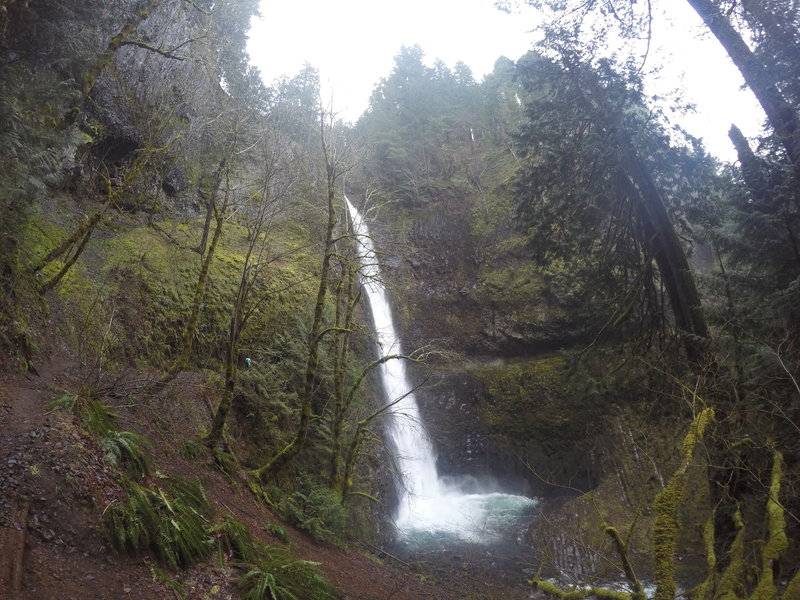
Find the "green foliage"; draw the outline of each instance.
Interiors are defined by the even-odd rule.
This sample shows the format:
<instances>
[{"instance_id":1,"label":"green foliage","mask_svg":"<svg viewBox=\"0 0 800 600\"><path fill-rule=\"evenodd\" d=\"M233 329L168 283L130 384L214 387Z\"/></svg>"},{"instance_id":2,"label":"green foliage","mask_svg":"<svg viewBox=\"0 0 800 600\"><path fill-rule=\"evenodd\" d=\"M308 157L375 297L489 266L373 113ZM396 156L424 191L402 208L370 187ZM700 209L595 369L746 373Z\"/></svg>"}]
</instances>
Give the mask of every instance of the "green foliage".
<instances>
[{"instance_id":1,"label":"green foliage","mask_svg":"<svg viewBox=\"0 0 800 600\"><path fill-rule=\"evenodd\" d=\"M46 404L46 408L48 411L53 410L61 410L61 411L73 413L80 398L80 396L72 393L66 393L50 401Z\"/></svg>"},{"instance_id":2,"label":"green foliage","mask_svg":"<svg viewBox=\"0 0 800 600\"><path fill-rule=\"evenodd\" d=\"M151 549L162 564L173 569L190 565L209 555L213 549L213 541L209 528L209 520L213 512L199 483L177 478L165 481L165 489L144 487L129 481L127 487L129 498L125 504L111 506L104 512L104 521L110 541L115 549L122 552L133 552L144 549Z\"/></svg>"},{"instance_id":3,"label":"green foliage","mask_svg":"<svg viewBox=\"0 0 800 600\"><path fill-rule=\"evenodd\" d=\"M329 586L316 568L316 563L296 559L287 551L270 547L254 539L249 529L230 514L226 514L223 520L215 525L210 522L213 512L200 485L193 481L177 478L169 478L164 481L164 488L158 487L150 488L131 483L127 486L129 498L126 504L109 506L104 515L104 521L110 541L118 551L133 552L146 549L152 550L160 563L171 570L189 566L210 555L215 547L222 557L231 557L245 573L238 582L245 598L275 600L332 600Z\"/></svg>"},{"instance_id":4,"label":"green foliage","mask_svg":"<svg viewBox=\"0 0 800 600\"><path fill-rule=\"evenodd\" d=\"M64 178L60 165L61 157L77 144L76 131L72 128L60 131L54 126L74 96L75 88L73 81L60 81L46 70L35 69L24 61L7 58L5 49L2 53L4 90L0 97L0 121L4 124L0 134L0 267L0 288L5 299L2 312L9 311L8 317L13 316L17 301L26 301L20 295L31 283L21 268L30 260L26 253L29 244L25 236L26 225L35 210L36 203L61 184ZM1 45L5 48L8 42L0 32ZM30 76L33 69L37 76Z\"/></svg>"},{"instance_id":5,"label":"green foliage","mask_svg":"<svg viewBox=\"0 0 800 600\"><path fill-rule=\"evenodd\" d=\"M178 452L181 457L188 461L194 461L200 458L208 455L208 449L204 444L198 443L192 440L184 440L181 444Z\"/></svg>"},{"instance_id":6,"label":"green foliage","mask_svg":"<svg viewBox=\"0 0 800 600\"><path fill-rule=\"evenodd\" d=\"M113 430L109 432L107 436L101 438L100 443L101 448L105 454L106 459L115 467L125 469L129 476L142 478L150 474L151 467L149 454L144 450L151 445L147 438L134 432Z\"/></svg>"},{"instance_id":7,"label":"green foliage","mask_svg":"<svg viewBox=\"0 0 800 600\"><path fill-rule=\"evenodd\" d=\"M115 425L116 417L111 408L98 400L91 389L85 387L77 394L67 393L47 403L47 410L60 410L76 415L81 421L88 433L97 439L107 461L116 468L124 468L130 477L146 477L150 472L150 457L146 449L151 445L146 437L134 432L117 430Z\"/></svg>"},{"instance_id":8,"label":"green foliage","mask_svg":"<svg viewBox=\"0 0 800 600\"><path fill-rule=\"evenodd\" d=\"M212 452L214 463L223 473L229 474L232 470L236 468L237 464L235 455L218 448L215 448Z\"/></svg>"},{"instance_id":9,"label":"green foliage","mask_svg":"<svg viewBox=\"0 0 800 600\"><path fill-rule=\"evenodd\" d=\"M479 177L481 168L471 151L475 136L482 136L482 122L478 115L481 100L480 89L466 66L459 63L453 71L439 60L432 68L424 65L422 48L402 47L396 57L392 73L377 85L371 97L369 110L358 122L357 130L372 147L369 170L372 178L377 175L384 192L408 206L420 206L432 201L457 195Z\"/></svg>"},{"instance_id":10,"label":"green foliage","mask_svg":"<svg viewBox=\"0 0 800 600\"><path fill-rule=\"evenodd\" d=\"M246 572L239 581L245 600L329 600L334 598L327 583L317 569L317 563L296 559L284 550L260 546L259 551L252 561L247 562L242 565Z\"/></svg>"},{"instance_id":11,"label":"green foliage","mask_svg":"<svg viewBox=\"0 0 800 600\"><path fill-rule=\"evenodd\" d=\"M288 539L286 530L280 525L276 523L268 523L265 528L270 534L274 536L279 540L284 543L288 543Z\"/></svg>"},{"instance_id":12,"label":"green foliage","mask_svg":"<svg viewBox=\"0 0 800 600\"><path fill-rule=\"evenodd\" d=\"M574 281L584 282L581 300L597 315L596 330L602 332L630 320L645 330L663 336L666 313L674 315L677 328L706 338L706 327L694 281L686 260L686 252L677 232L682 222L675 217L683 211L686 196L715 177L712 165L699 148L680 147L671 140L664 121L646 101L639 74L612 68L606 61L593 64L591 55L567 35L554 44L559 56L552 61L532 52L519 63L519 75L529 92L525 120L516 139L521 160L513 188L521 230L528 232L531 250L543 265L554 258L565 260ZM660 287L666 289L671 311L666 308Z\"/></svg>"},{"instance_id":13,"label":"green foliage","mask_svg":"<svg viewBox=\"0 0 800 600\"><path fill-rule=\"evenodd\" d=\"M340 534L345 522L346 514L340 498L326 486L313 484L307 479L302 479L299 484L299 489L286 496L279 504L279 509L283 517L292 524L305 531L313 538L317 540L333 540Z\"/></svg>"},{"instance_id":14,"label":"green foliage","mask_svg":"<svg viewBox=\"0 0 800 600\"><path fill-rule=\"evenodd\" d=\"M287 443L295 426L298 415L298 391L302 386L302 378L307 352L305 325L300 319L293 319L284 327L277 330L269 340L247 342L257 346L257 351L252 354L253 368L239 372L238 385L233 408L235 424L244 435L250 446L253 461L259 461Z\"/></svg>"},{"instance_id":15,"label":"green foliage","mask_svg":"<svg viewBox=\"0 0 800 600\"><path fill-rule=\"evenodd\" d=\"M212 528L212 533L216 539L217 545L220 551L239 560L245 561L251 560L255 553L255 542L249 529L228 513L222 522Z\"/></svg>"},{"instance_id":16,"label":"green foliage","mask_svg":"<svg viewBox=\"0 0 800 600\"><path fill-rule=\"evenodd\" d=\"M89 433L96 437L104 437L115 431L114 424L116 417L109 406L102 404L94 395L94 391L84 387L78 394L67 393L49 402L45 407L49 410L60 410L74 414L80 419Z\"/></svg>"},{"instance_id":17,"label":"green foliage","mask_svg":"<svg viewBox=\"0 0 800 600\"><path fill-rule=\"evenodd\" d=\"M115 425L116 416L113 412L110 406L104 404L99 400L90 395L88 396L81 396L77 405L77 411L87 431L92 435L99 438L104 438L115 432Z\"/></svg>"}]
</instances>

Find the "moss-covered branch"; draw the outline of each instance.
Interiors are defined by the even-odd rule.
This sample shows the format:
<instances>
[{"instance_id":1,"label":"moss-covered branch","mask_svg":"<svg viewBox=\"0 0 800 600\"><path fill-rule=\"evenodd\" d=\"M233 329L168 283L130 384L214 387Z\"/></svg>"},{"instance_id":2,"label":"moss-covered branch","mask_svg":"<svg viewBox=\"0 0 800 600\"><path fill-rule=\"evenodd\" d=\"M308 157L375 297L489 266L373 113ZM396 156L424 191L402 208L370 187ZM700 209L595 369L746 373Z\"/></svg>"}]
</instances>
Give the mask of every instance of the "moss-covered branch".
<instances>
[{"instance_id":1,"label":"moss-covered branch","mask_svg":"<svg viewBox=\"0 0 800 600\"><path fill-rule=\"evenodd\" d=\"M677 509L684 492L687 471L693 461L696 446L701 441L706 428L714 419L714 409L706 408L696 417L683 441L681 462L664 489L657 495L654 503L655 519L652 534L655 561L654 574L657 587L654 600L674 600L676 591L675 576L675 551L679 529Z\"/></svg>"},{"instance_id":2,"label":"moss-covered branch","mask_svg":"<svg viewBox=\"0 0 800 600\"><path fill-rule=\"evenodd\" d=\"M716 555L714 546L715 542L714 521L714 512L712 512L704 526L703 533L703 540L706 551L707 574L705 580L693 590L691 597L701 600L705 600L708 591L713 589L716 577Z\"/></svg>"},{"instance_id":3,"label":"moss-covered branch","mask_svg":"<svg viewBox=\"0 0 800 600\"><path fill-rule=\"evenodd\" d=\"M775 600L777 596L777 590L774 582L774 578L780 561L788 546L788 540L785 530L786 526L783 507L779 501L780 491L783 474L783 457L781 453L776 451L773 457L773 464L768 498L766 506L766 539L763 543L761 554L762 565L757 586L751 595L749 600ZM792 596L784 595L787 600L791 600Z\"/></svg>"},{"instance_id":4,"label":"moss-covered branch","mask_svg":"<svg viewBox=\"0 0 800 600\"><path fill-rule=\"evenodd\" d=\"M730 600L737 600L744 596L743 578L744 570L744 560L745 530L743 520L738 509L734 515L734 524L738 530L731 547L728 552L728 565L720 578L715 595L715 597Z\"/></svg>"},{"instance_id":5,"label":"moss-covered branch","mask_svg":"<svg viewBox=\"0 0 800 600\"><path fill-rule=\"evenodd\" d=\"M634 600L646 600L646 596L643 588L635 573L628 554L627 546L620 536L618 530L614 527L608 526L605 531L612 540L619 556L621 560L626 577L631 583L634 590L630 597Z\"/></svg>"},{"instance_id":6,"label":"moss-covered branch","mask_svg":"<svg viewBox=\"0 0 800 600\"><path fill-rule=\"evenodd\" d=\"M551 596L564 600L582 600L592 596L600 600L634 600L634 596L630 593L602 588L592 587L570 590L564 590L549 581L543 580L537 578L528 582L541 591Z\"/></svg>"},{"instance_id":7,"label":"moss-covered branch","mask_svg":"<svg viewBox=\"0 0 800 600\"><path fill-rule=\"evenodd\" d=\"M199 38L192 38L170 49L165 49L160 47L156 47L142 40L127 40L120 42L119 46L133 46L141 48L160 55L166 58L182 61L186 60L186 57L174 54L176 51L185 46L197 40Z\"/></svg>"},{"instance_id":8,"label":"moss-covered branch","mask_svg":"<svg viewBox=\"0 0 800 600\"><path fill-rule=\"evenodd\" d=\"M205 295L210 265L215 255L215 251L222 233L224 222L224 215L228 204L227 197L220 210L214 209L216 224L211 243L202 264L195 290L191 313L184 330L180 353L166 372L158 381L158 385L163 386L170 382L187 366L192 352L193 342L199 321L201 309Z\"/></svg>"}]
</instances>

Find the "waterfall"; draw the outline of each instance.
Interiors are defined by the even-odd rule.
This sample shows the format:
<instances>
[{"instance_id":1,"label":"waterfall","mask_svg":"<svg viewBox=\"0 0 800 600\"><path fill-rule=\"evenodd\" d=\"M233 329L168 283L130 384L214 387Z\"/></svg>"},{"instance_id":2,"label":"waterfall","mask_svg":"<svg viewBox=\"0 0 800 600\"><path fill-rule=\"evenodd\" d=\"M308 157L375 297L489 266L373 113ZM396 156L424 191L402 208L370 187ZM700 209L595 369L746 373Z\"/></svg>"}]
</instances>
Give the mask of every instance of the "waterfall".
<instances>
[{"instance_id":1,"label":"waterfall","mask_svg":"<svg viewBox=\"0 0 800 600\"><path fill-rule=\"evenodd\" d=\"M404 488L401 495L396 523L401 528L410 524L413 506L421 499L439 497L441 493L431 441L422 426L418 406L406 373L405 358L389 359L380 366L384 394L389 402L398 401L392 408L394 415L389 424L390 435L395 445ZM381 355L401 355L402 351L395 331L391 311L380 276L380 269L372 241L367 227L361 216L349 200L345 198L356 238L360 248L358 254L362 266L361 275L373 318L374 329Z\"/></svg>"},{"instance_id":2,"label":"waterfall","mask_svg":"<svg viewBox=\"0 0 800 600\"><path fill-rule=\"evenodd\" d=\"M400 500L395 522L401 534L410 535L421 532L428 534L444 534L468 541L486 541L492 539L503 526L527 513L536 502L532 499L500 493L482 494L465 494L441 481L437 474L435 457L430 439L422 424L419 409L406 372L406 359L393 357L380 365L382 382L387 403L394 403L388 431L397 452L396 460L403 482ZM394 327L391 310L381 278L379 265L372 240L365 222L359 212L345 196L354 234L360 248L361 278L372 314L375 333L381 356L402 355L402 350Z\"/></svg>"}]
</instances>

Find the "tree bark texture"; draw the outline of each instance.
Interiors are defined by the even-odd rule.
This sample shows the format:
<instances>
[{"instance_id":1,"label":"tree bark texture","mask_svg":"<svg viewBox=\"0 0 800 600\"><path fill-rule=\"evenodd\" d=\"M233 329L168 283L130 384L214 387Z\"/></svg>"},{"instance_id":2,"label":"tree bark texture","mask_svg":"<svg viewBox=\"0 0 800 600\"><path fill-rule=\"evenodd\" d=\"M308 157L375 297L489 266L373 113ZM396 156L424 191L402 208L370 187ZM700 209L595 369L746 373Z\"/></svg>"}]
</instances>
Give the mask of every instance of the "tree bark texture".
<instances>
[{"instance_id":1,"label":"tree bark texture","mask_svg":"<svg viewBox=\"0 0 800 600\"><path fill-rule=\"evenodd\" d=\"M775 79L770 77L769 70L751 50L716 3L711 0L687 0L724 48L763 108L774 131L781 143L794 169L795 177L800 177L800 117L778 89Z\"/></svg>"}]
</instances>

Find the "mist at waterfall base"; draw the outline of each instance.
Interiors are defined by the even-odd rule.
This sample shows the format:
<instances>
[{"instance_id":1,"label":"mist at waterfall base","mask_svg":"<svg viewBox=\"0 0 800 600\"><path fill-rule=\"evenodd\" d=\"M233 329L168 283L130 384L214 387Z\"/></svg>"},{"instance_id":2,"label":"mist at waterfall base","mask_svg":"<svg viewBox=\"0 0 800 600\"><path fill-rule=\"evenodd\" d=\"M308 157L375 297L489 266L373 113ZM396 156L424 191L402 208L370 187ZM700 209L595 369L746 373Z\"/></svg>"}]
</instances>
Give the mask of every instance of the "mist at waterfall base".
<instances>
[{"instance_id":1,"label":"mist at waterfall base","mask_svg":"<svg viewBox=\"0 0 800 600\"><path fill-rule=\"evenodd\" d=\"M531 498L494 491L490 493L465 493L457 481L445 482L437 474L432 444L421 420L418 406L406 373L406 364L394 327L391 311L380 276L380 270L372 241L365 223L356 208L345 198L359 249L362 280L373 317L374 328L381 356L399 356L383 362L380 368L386 403L394 403L388 431L395 448L397 467L401 475L400 495L395 523L398 531L397 543L410 551L435 549L467 543L495 546L514 543L532 517L537 501Z\"/></svg>"}]
</instances>

